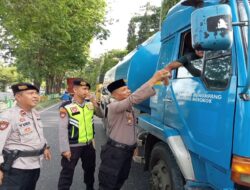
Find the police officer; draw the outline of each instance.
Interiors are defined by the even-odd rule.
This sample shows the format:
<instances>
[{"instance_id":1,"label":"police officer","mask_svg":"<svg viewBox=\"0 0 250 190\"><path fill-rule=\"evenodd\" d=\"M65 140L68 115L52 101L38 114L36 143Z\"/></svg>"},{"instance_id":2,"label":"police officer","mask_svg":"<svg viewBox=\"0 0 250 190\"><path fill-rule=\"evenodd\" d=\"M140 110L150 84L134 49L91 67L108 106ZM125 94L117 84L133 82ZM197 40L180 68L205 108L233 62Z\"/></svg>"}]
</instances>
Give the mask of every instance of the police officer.
<instances>
[{"instance_id":1,"label":"police officer","mask_svg":"<svg viewBox=\"0 0 250 190\"><path fill-rule=\"evenodd\" d=\"M60 151L62 155L61 163L62 169L60 175L58 186L59 190L69 190L72 183L74 171L76 164L80 158L82 162L82 167L84 171L84 181L88 190L93 190L94 182L95 162L96 160L95 149L93 145L94 141L94 137L93 116L95 114L101 117L101 114L98 103L93 99L89 99L90 84L85 81L81 79L77 79L73 81L73 88L74 94L73 99L62 104L60 108L59 136Z\"/></svg>"},{"instance_id":2,"label":"police officer","mask_svg":"<svg viewBox=\"0 0 250 190\"><path fill-rule=\"evenodd\" d=\"M14 107L0 114L0 164L0 190L35 190L36 184L40 174L42 153L47 161L51 159L51 154L43 133L43 127L39 113L33 108L39 103L39 89L34 85L27 83L18 83L11 87L15 96L16 104Z\"/></svg>"},{"instance_id":3,"label":"police officer","mask_svg":"<svg viewBox=\"0 0 250 190\"><path fill-rule=\"evenodd\" d=\"M101 164L99 170L99 190L119 190L122 186L125 181L128 177L131 166L131 163L134 149L136 148L136 144L135 115L132 106L141 102L149 97L154 95L155 93L154 89L152 88L157 81L165 80L164 83L168 85L167 76L168 72L164 69L155 73L153 77L138 89L132 94L126 85L123 79L118 80L113 82L107 86L107 88L111 94L114 99L108 106L108 113L107 117L108 121L108 126L107 131L109 137L106 144L102 146L101 153Z\"/></svg>"}]
</instances>

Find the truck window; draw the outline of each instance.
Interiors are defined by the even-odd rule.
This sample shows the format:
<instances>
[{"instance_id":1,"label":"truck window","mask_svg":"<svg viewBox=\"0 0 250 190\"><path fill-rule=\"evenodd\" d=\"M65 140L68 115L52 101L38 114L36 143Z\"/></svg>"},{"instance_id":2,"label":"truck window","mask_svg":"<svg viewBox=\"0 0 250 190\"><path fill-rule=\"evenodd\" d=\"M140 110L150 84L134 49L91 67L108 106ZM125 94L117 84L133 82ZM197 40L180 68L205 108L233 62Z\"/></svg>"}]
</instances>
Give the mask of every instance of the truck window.
<instances>
[{"instance_id":1,"label":"truck window","mask_svg":"<svg viewBox=\"0 0 250 190\"><path fill-rule=\"evenodd\" d=\"M226 88L227 87L230 80L232 74L231 57L231 50L222 50L220 51L209 51L205 52L204 65L204 74L202 78L203 78L205 83L208 88L218 90L222 90Z\"/></svg>"},{"instance_id":2,"label":"truck window","mask_svg":"<svg viewBox=\"0 0 250 190\"><path fill-rule=\"evenodd\" d=\"M199 59L193 60L190 62L191 67L189 67L189 72L187 68L183 67L178 68L177 73L177 78L186 78L195 77L191 74L195 72L191 72L197 69L197 70L202 71L203 63L203 59L201 58ZM181 37L181 46L179 54L179 58L182 56L189 54L192 52L196 52L195 51L192 47L191 38L191 31L189 30L185 32L184 32ZM196 71L195 73L197 73Z\"/></svg>"},{"instance_id":3,"label":"truck window","mask_svg":"<svg viewBox=\"0 0 250 190\"><path fill-rule=\"evenodd\" d=\"M179 69L178 67L177 78L186 78L195 77L184 67L180 67ZM195 68L201 71L202 71L203 63L203 59L199 59L191 61L191 63L193 66Z\"/></svg>"},{"instance_id":4,"label":"truck window","mask_svg":"<svg viewBox=\"0 0 250 190\"><path fill-rule=\"evenodd\" d=\"M160 58L159 57L158 69L161 69L165 67L166 65L167 64L171 62L173 54L173 53L172 49L173 51L175 44L175 37L172 37L172 38L165 40L162 44L161 49L162 49L165 51L161 51Z\"/></svg>"}]
</instances>

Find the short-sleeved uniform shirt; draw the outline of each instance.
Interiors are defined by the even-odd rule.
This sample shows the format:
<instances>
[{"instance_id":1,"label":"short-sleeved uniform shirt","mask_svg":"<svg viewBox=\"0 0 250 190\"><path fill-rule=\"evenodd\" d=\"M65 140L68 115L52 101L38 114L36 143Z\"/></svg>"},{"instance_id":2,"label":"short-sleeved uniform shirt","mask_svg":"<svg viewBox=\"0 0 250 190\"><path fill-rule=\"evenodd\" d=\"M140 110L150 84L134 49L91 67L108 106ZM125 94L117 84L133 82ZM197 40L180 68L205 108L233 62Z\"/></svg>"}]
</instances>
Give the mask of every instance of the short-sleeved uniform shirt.
<instances>
[{"instance_id":1,"label":"short-sleeved uniform shirt","mask_svg":"<svg viewBox=\"0 0 250 190\"><path fill-rule=\"evenodd\" d=\"M1 122L0 131L0 163L4 162L1 153L3 149L13 150L30 151L38 150L42 149L47 142L44 137L43 130L43 126L41 120L40 115L34 108L30 112L26 112L18 106L16 106L0 114L0 124ZM12 166L13 168L24 169L35 169L41 167L41 162L43 155L39 156L27 157L20 157L15 160Z\"/></svg>"}]
</instances>

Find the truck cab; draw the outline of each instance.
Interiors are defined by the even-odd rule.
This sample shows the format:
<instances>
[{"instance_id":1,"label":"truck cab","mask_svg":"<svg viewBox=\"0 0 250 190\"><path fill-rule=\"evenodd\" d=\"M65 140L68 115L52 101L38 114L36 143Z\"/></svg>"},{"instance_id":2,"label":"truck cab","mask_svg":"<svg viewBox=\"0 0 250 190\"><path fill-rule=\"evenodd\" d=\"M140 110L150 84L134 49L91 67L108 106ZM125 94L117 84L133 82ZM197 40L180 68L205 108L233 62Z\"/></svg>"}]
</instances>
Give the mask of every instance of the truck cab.
<instances>
[{"instance_id":1,"label":"truck cab","mask_svg":"<svg viewBox=\"0 0 250 190\"><path fill-rule=\"evenodd\" d=\"M137 125L138 135L139 154L135 160L145 164L145 169L150 170L150 190L183 190L212 189L219 190L250 189L250 118L249 114L250 106L250 48L248 44L250 33L249 19L250 11L248 0L182 0L169 10L160 32L160 41L155 41L159 50L157 55L152 45L147 52L135 53L132 57L126 74L128 87L134 91L149 79L155 71L164 68L184 55L200 50L204 52L202 58L190 61L196 73L181 67L172 71L168 87L160 83L154 86L156 95L138 105L133 106L139 116ZM149 51L151 56L146 56Z\"/></svg>"},{"instance_id":2,"label":"truck cab","mask_svg":"<svg viewBox=\"0 0 250 190\"><path fill-rule=\"evenodd\" d=\"M194 76L183 67L173 71L169 86L159 85L155 86L156 95L150 99L150 114L140 114L138 120L138 127L141 132L139 138L144 150L143 157L146 166L151 172L151 189L158 189L248 189L250 185L250 140L249 136L250 132L248 109L250 109L249 98L249 81L248 44L248 28L247 24L249 7L248 1L191 1L187 0L179 3L170 10L163 24L161 32L161 47L159 59L157 65L157 70L165 67L170 63L188 52L192 51L196 48L204 51L204 57L191 63L201 72L199 76ZM233 27L229 22L233 22Z\"/></svg>"}]
</instances>

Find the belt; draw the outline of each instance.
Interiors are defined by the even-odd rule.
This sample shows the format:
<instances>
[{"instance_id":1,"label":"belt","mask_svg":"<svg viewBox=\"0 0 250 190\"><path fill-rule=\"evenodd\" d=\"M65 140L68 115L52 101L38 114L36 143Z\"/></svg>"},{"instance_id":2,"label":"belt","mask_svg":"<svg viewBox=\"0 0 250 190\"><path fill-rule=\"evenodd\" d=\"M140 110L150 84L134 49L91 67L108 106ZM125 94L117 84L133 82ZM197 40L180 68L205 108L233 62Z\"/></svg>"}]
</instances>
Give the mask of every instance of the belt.
<instances>
[{"instance_id":1,"label":"belt","mask_svg":"<svg viewBox=\"0 0 250 190\"><path fill-rule=\"evenodd\" d=\"M92 144L92 140L89 141L84 143L70 144L70 147L77 147L81 145L83 146L90 145Z\"/></svg>"},{"instance_id":2,"label":"belt","mask_svg":"<svg viewBox=\"0 0 250 190\"><path fill-rule=\"evenodd\" d=\"M136 149L137 144L136 143L133 145L128 145L121 143L115 141L109 138L107 142L108 145L118 148L123 150L130 151L134 151L135 147Z\"/></svg>"},{"instance_id":3,"label":"belt","mask_svg":"<svg viewBox=\"0 0 250 190\"><path fill-rule=\"evenodd\" d=\"M13 154L17 155L17 157L28 157L39 156L43 154L46 147L46 143L43 148L38 150L29 151L13 150L3 149L3 155L6 154L11 154L15 153Z\"/></svg>"}]
</instances>

